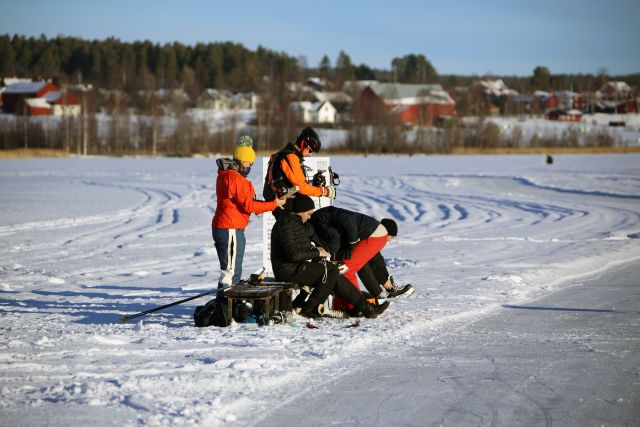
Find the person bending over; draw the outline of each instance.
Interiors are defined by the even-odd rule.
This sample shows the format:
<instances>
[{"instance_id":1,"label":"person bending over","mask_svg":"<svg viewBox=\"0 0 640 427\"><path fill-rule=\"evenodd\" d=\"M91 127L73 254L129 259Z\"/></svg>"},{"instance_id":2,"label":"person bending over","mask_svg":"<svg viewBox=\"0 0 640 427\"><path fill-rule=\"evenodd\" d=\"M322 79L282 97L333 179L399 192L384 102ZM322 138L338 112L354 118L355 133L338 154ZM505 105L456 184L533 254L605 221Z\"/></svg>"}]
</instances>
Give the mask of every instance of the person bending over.
<instances>
[{"instance_id":1,"label":"person bending over","mask_svg":"<svg viewBox=\"0 0 640 427\"><path fill-rule=\"evenodd\" d=\"M284 210L278 218L271 232L271 258L272 266L276 280L293 282L311 287L312 291L307 300L301 304L300 315L311 318L319 316L319 306L325 302L329 295L333 294L345 300L353 307L348 314L355 316L364 316L368 318L374 318L386 310L389 305L388 301L380 305L374 305L365 300L364 296L341 275L337 266L326 260L330 254L324 249L313 245L307 228L305 224L311 216L315 208L313 201L309 196L299 195L293 200L291 212Z\"/></svg>"}]
</instances>

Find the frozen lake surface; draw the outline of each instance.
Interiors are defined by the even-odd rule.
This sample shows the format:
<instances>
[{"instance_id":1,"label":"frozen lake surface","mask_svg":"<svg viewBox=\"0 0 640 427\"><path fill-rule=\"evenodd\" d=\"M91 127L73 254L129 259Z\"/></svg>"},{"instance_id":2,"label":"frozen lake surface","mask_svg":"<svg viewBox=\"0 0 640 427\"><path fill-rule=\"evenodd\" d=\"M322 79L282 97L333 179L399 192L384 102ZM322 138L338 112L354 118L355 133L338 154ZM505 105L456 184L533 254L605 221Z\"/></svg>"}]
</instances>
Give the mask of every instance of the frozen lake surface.
<instances>
[{"instance_id":1,"label":"frozen lake surface","mask_svg":"<svg viewBox=\"0 0 640 427\"><path fill-rule=\"evenodd\" d=\"M262 328L247 324L202 329L192 328L192 312L200 299L123 325L118 318L212 289L217 281L217 261L210 234L210 221L215 205L215 159L110 158L0 160L0 425L264 425L281 411L291 425L304 422L373 425L435 425L558 424L574 425L603 408L593 424L622 425L638 410L638 261L640 257L640 155L558 155L549 167L541 156L332 157L332 167L342 176L336 205L380 218L393 217L399 222L399 236L383 252L397 282L413 284L417 291L410 299L394 301L382 317L349 329L346 321L325 320L318 329L306 329L304 321ZM247 274L262 266L261 218L253 217L249 226L244 269ZM303 411L310 391L327 405L341 396L335 411ZM627 385L612 389L606 378L627 375ZM379 385L393 391L390 401L370 392ZM395 402L408 410L393 418L386 402ZM530 307L611 310L590 312L534 309ZM611 293L585 291L600 286L613 286ZM250 177L261 194L258 170ZM585 398L585 386L600 388ZM553 355L567 353L567 358L559 362ZM361 408L360 415L347 412L347 408ZM334 394L347 383L349 392ZM424 404L429 412L411 411ZM575 403L574 413L564 410Z\"/></svg>"}]
</instances>

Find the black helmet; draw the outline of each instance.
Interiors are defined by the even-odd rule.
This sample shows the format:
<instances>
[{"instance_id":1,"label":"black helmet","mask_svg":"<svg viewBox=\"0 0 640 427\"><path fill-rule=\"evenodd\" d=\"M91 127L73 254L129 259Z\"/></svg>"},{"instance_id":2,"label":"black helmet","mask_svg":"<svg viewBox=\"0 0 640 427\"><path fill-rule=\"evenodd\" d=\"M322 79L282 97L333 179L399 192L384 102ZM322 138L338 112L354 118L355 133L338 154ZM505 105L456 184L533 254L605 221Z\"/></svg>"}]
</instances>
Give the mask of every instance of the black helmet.
<instances>
[{"instance_id":1,"label":"black helmet","mask_svg":"<svg viewBox=\"0 0 640 427\"><path fill-rule=\"evenodd\" d=\"M310 148L312 152L319 152L321 147L321 142L319 137L315 130L310 127L306 127L308 128L303 129L296 139L296 143L301 150L303 150L305 145Z\"/></svg>"}]
</instances>

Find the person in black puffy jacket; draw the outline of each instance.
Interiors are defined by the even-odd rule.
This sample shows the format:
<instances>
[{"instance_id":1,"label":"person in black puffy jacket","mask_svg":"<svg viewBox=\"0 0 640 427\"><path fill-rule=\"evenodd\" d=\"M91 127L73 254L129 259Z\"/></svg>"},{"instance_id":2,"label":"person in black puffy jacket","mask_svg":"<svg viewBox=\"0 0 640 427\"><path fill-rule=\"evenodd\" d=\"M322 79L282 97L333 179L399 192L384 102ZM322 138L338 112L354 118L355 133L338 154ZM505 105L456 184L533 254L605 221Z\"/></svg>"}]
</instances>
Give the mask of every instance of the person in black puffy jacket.
<instances>
[{"instance_id":1,"label":"person in black puffy jacket","mask_svg":"<svg viewBox=\"0 0 640 427\"><path fill-rule=\"evenodd\" d=\"M271 232L271 262L276 280L283 281L289 281L308 286L313 289L307 300L302 304L300 314L311 318L319 316L318 308L332 293L348 302L353 307L350 311L350 315L363 315L368 318L375 318L388 307L388 301L381 305L374 305L366 301L362 294L355 288L340 274L337 266L325 260L331 255L322 247L317 247L312 244L308 229L305 225L313 213L315 206L312 199L305 195L299 195L293 200L292 212L285 211L279 216Z\"/></svg>"}]
</instances>

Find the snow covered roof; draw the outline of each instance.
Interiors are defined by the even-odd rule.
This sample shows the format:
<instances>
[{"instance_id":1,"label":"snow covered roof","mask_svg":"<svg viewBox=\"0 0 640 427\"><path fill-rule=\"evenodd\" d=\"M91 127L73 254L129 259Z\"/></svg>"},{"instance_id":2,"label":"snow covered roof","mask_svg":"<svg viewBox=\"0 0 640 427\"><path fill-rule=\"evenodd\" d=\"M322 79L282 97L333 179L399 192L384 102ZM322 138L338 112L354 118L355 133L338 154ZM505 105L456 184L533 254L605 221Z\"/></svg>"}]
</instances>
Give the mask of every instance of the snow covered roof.
<instances>
[{"instance_id":1,"label":"snow covered roof","mask_svg":"<svg viewBox=\"0 0 640 427\"><path fill-rule=\"evenodd\" d=\"M351 103L353 98L344 92L332 91L325 91L323 92L319 91L315 91L314 94L315 98L319 101L330 101L333 103Z\"/></svg>"},{"instance_id":2,"label":"snow covered roof","mask_svg":"<svg viewBox=\"0 0 640 427\"><path fill-rule=\"evenodd\" d=\"M62 93L58 91L54 91L56 92L50 92L46 94L45 94L44 98L47 102L52 103L56 102L62 95Z\"/></svg>"},{"instance_id":3,"label":"snow covered roof","mask_svg":"<svg viewBox=\"0 0 640 427\"><path fill-rule=\"evenodd\" d=\"M29 98L25 100L25 101L28 106L32 108L43 108L50 109L51 105L49 104L45 98Z\"/></svg>"},{"instance_id":4,"label":"snow covered roof","mask_svg":"<svg viewBox=\"0 0 640 427\"><path fill-rule=\"evenodd\" d=\"M379 83L377 80L348 80L344 82L343 86L343 90L348 92L352 92L353 90L366 88L368 86Z\"/></svg>"},{"instance_id":5,"label":"snow covered roof","mask_svg":"<svg viewBox=\"0 0 640 427\"><path fill-rule=\"evenodd\" d=\"M384 99L386 104L402 105L421 104L425 103L446 104L455 104L455 102L447 92L438 84L413 84L391 83L375 83L368 86L376 95Z\"/></svg>"},{"instance_id":6,"label":"snow covered roof","mask_svg":"<svg viewBox=\"0 0 640 427\"><path fill-rule=\"evenodd\" d=\"M631 92L631 88L626 82L622 81L609 81L603 85L600 89L601 92L614 93L626 93Z\"/></svg>"},{"instance_id":7,"label":"snow covered roof","mask_svg":"<svg viewBox=\"0 0 640 427\"><path fill-rule=\"evenodd\" d=\"M308 101L299 101L297 102L293 102L290 104L290 108L295 110L312 111L318 111L322 108L324 104L328 104L331 108L335 109L335 108L330 101L322 101L313 103Z\"/></svg>"},{"instance_id":8,"label":"snow covered roof","mask_svg":"<svg viewBox=\"0 0 640 427\"><path fill-rule=\"evenodd\" d=\"M305 80L307 84L317 88L324 88L327 84L327 80L321 77L310 77Z\"/></svg>"},{"instance_id":9,"label":"snow covered roof","mask_svg":"<svg viewBox=\"0 0 640 427\"><path fill-rule=\"evenodd\" d=\"M31 82L32 80L29 78L23 78L9 77L5 77L3 78L5 86L10 86L19 83Z\"/></svg>"},{"instance_id":10,"label":"snow covered roof","mask_svg":"<svg viewBox=\"0 0 640 427\"><path fill-rule=\"evenodd\" d=\"M36 82L25 81L19 82L6 87L5 93L9 94L10 93L35 93L42 89L42 88L48 84L47 82Z\"/></svg>"},{"instance_id":11,"label":"snow covered roof","mask_svg":"<svg viewBox=\"0 0 640 427\"><path fill-rule=\"evenodd\" d=\"M491 80L480 80L474 83L475 87L481 87L484 93L497 96L501 96L518 95L518 92L510 88L504 83L502 79L493 79Z\"/></svg>"}]
</instances>

